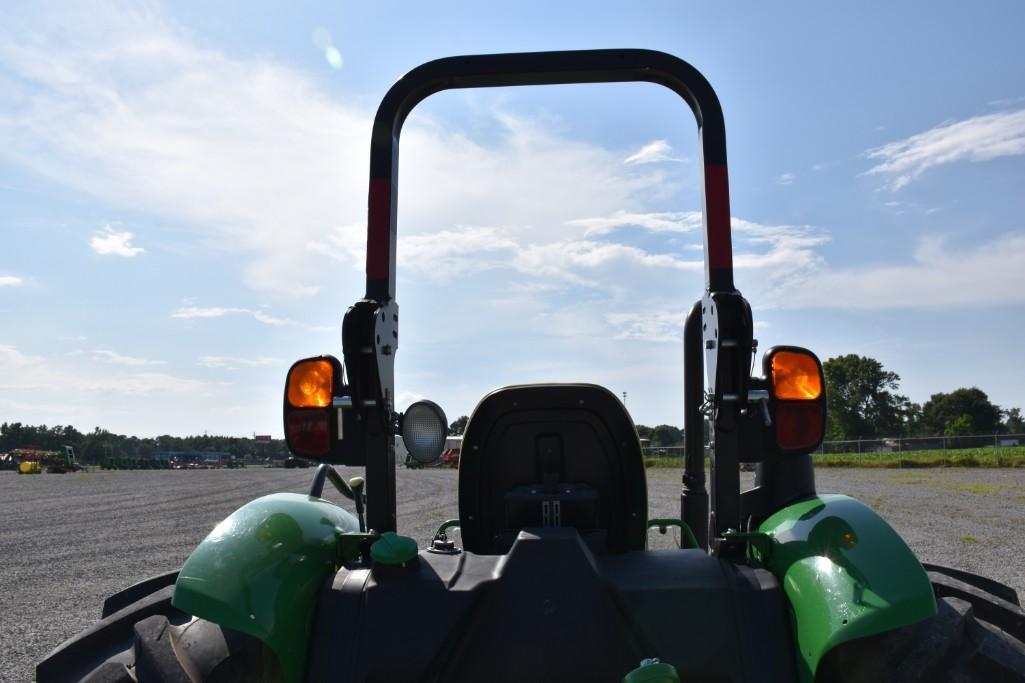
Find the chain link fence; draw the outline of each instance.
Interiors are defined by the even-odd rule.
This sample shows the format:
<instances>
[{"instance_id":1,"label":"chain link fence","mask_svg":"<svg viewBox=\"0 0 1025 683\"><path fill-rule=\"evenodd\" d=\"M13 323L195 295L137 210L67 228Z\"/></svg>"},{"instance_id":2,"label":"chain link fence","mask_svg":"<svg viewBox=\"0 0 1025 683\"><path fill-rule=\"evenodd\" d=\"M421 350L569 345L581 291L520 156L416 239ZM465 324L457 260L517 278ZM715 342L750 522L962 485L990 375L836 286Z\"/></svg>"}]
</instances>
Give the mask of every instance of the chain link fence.
<instances>
[{"instance_id":1,"label":"chain link fence","mask_svg":"<svg viewBox=\"0 0 1025 683\"><path fill-rule=\"evenodd\" d=\"M894 453L935 450L946 450L984 448L1005 448L1025 446L1025 434L978 434L974 435L919 437L892 437L876 439L863 439L839 441L825 441L816 453L829 454Z\"/></svg>"},{"instance_id":2,"label":"chain link fence","mask_svg":"<svg viewBox=\"0 0 1025 683\"><path fill-rule=\"evenodd\" d=\"M837 441L825 441L815 453L819 454L895 453L938 450L950 450L980 448L1008 448L1025 446L1025 434L985 434L954 436L912 437L894 437ZM644 446L641 451L645 457L660 458L684 458L684 446L661 447L657 446Z\"/></svg>"},{"instance_id":3,"label":"chain link fence","mask_svg":"<svg viewBox=\"0 0 1025 683\"><path fill-rule=\"evenodd\" d=\"M685 450L683 446L662 447L653 446L642 447L642 453L644 457L671 458L677 458L682 459L684 455Z\"/></svg>"}]
</instances>

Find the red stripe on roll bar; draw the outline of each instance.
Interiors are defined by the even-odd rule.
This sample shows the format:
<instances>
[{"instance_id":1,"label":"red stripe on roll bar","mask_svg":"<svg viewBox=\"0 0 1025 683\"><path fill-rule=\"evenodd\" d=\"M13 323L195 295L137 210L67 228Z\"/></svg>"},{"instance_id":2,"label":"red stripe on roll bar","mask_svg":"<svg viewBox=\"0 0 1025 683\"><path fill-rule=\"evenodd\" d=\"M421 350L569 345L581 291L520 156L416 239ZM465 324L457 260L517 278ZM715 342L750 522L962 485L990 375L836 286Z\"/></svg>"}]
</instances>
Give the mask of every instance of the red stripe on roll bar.
<instances>
[{"instance_id":1,"label":"red stripe on roll bar","mask_svg":"<svg viewBox=\"0 0 1025 683\"><path fill-rule=\"evenodd\" d=\"M706 165L704 169L705 195L705 212L708 265L709 269L732 269L732 250L727 165Z\"/></svg>"},{"instance_id":2,"label":"red stripe on roll bar","mask_svg":"<svg viewBox=\"0 0 1025 683\"><path fill-rule=\"evenodd\" d=\"M367 278L375 280L387 280L389 276L391 226L390 222L391 200L391 179L371 179L369 186L368 235L366 269Z\"/></svg>"}]
</instances>

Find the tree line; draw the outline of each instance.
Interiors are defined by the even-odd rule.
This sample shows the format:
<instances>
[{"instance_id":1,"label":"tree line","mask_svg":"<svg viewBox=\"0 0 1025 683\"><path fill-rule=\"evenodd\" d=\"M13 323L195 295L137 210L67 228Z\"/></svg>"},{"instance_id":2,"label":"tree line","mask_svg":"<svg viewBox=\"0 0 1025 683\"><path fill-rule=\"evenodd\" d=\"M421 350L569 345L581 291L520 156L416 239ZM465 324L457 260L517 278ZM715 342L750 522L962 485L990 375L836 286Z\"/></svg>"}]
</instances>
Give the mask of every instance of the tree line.
<instances>
[{"instance_id":1,"label":"tree line","mask_svg":"<svg viewBox=\"0 0 1025 683\"><path fill-rule=\"evenodd\" d=\"M79 460L88 463L97 463L109 458L149 458L159 451L221 452L240 457L251 455L280 459L288 456L287 448L283 440L275 439L268 443L257 443L251 438L204 435L178 437L169 435L147 438L117 434L97 427L91 432L82 432L71 426L26 425L19 422L9 423L0 423L0 452L6 452L18 448L32 448L51 451L60 451L66 445L73 446Z\"/></svg>"},{"instance_id":2,"label":"tree line","mask_svg":"<svg viewBox=\"0 0 1025 683\"><path fill-rule=\"evenodd\" d=\"M962 387L947 393L935 393L923 404L914 403L899 392L900 375L887 369L877 359L853 354L849 354L827 360L823 365L827 394L827 440L846 440L904 436L964 436L978 434L1025 433L1025 422L1019 408L1003 409L990 401L986 393L977 387Z\"/></svg>"},{"instance_id":3,"label":"tree line","mask_svg":"<svg viewBox=\"0 0 1025 683\"><path fill-rule=\"evenodd\" d=\"M649 440L652 446L662 447L683 446L683 429L671 425L663 424L652 427L637 423L636 428L639 438ZM469 417L464 415L458 418L450 424L448 432L449 436L460 436L464 433Z\"/></svg>"},{"instance_id":4,"label":"tree line","mask_svg":"<svg viewBox=\"0 0 1025 683\"><path fill-rule=\"evenodd\" d=\"M827 440L873 439L886 437L943 436L953 437L977 434L1025 433L1025 421L1020 408L1003 408L991 402L985 392L976 387L962 387L947 393L936 393L920 405L899 393L900 375L888 370L876 359L855 354L848 354L824 361L823 366L827 395ZM97 427L91 432L81 432L72 426L37 426L5 422L0 425L0 453L23 447L60 451L64 445L73 446L81 461L93 463L108 458L146 458L158 451L222 452L241 457L249 455L278 459L288 457L285 441L276 438L269 443L256 443L250 438L204 435L178 437L169 435L146 438L117 434ZM652 427L637 424L638 436L657 448L683 445L684 434L681 428L666 423ZM449 435L462 435L469 417L464 415L451 422Z\"/></svg>"}]
</instances>

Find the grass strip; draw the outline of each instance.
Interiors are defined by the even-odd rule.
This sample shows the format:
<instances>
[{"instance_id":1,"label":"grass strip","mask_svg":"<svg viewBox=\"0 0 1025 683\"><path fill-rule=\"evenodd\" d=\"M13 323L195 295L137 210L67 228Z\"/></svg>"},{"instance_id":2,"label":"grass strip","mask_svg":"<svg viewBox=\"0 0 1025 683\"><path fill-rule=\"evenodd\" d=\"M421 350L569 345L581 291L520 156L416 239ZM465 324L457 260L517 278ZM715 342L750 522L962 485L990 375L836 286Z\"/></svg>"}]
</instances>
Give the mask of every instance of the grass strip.
<instances>
[{"instance_id":1,"label":"grass strip","mask_svg":"<svg viewBox=\"0 0 1025 683\"><path fill-rule=\"evenodd\" d=\"M824 454L817 454L812 457L816 467L874 468L887 468L902 469L952 467L973 468L1018 468L1025 467L1025 445L1016 447L931 450L904 452L887 452ZM658 457L645 457L645 467L666 468L682 468L682 458ZM706 457L706 467L710 463Z\"/></svg>"}]
</instances>

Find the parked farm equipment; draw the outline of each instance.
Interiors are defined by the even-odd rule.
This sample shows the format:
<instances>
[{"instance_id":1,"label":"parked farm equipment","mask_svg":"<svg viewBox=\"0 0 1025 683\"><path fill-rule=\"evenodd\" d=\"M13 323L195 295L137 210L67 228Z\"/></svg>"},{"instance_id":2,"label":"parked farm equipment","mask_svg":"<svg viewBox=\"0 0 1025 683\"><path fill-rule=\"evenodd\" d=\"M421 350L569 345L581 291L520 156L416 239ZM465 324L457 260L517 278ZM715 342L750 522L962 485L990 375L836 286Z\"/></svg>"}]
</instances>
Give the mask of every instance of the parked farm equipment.
<instances>
[{"instance_id":1,"label":"parked farm equipment","mask_svg":"<svg viewBox=\"0 0 1025 683\"><path fill-rule=\"evenodd\" d=\"M102 460L101 468L105 470L141 470L172 469L172 464L170 460L165 458L138 458L113 457Z\"/></svg>"},{"instance_id":2,"label":"parked farm equipment","mask_svg":"<svg viewBox=\"0 0 1025 683\"><path fill-rule=\"evenodd\" d=\"M21 448L12 450L8 457L17 464L17 471L22 474L38 474L44 471L58 474L79 471L83 468L77 461L73 446L65 446L59 451L53 451L30 448Z\"/></svg>"},{"instance_id":3,"label":"parked farm equipment","mask_svg":"<svg viewBox=\"0 0 1025 683\"><path fill-rule=\"evenodd\" d=\"M286 439L294 456L322 463L308 495L278 493L249 502L216 527L178 571L159 576L107 598L100 623L57 648L37 668L38 681L73 680L594 681L1025 681L1025 617L1013 589L965 572L920 563L897 533L875 512L851 497L817 493L811 453L823 439L825 400L821 364L809 350L778 346L765 352L759 375L751 372L756 346L751 308L734 286L724 125L718 98L701 73L676 57L643 49L455 57L421 65L394 84L377 111L371 144L366 296L346 311L342 327L342 359L324 355L299 361L288 372L283 408ZM636 428L621 402L608 390L589 384L541 384L506 387L485 395L470 416L460 448L458 517L442 525L428 549L397 533L394 434L399 433L416 461L433 462L443 451L447 421L439 406L424 400L396 413L393 369L399 336L395 292L398 147L402 122L421 99L444 89L642 80L666 86L684 98L698 121L703 169L705 293L687 315L684 333L685 457L679 519L648 519L645 471ZM683 548L646 550L648 529L680 528ZM355 515L320 497L327 482L354 503ZM711 477L706 487L702 425L711 420ZM331 464L365 467L366 479L344 480ZM755 464L755 487L740 492L740 464Z\"/></svg>"}]
</instances>

